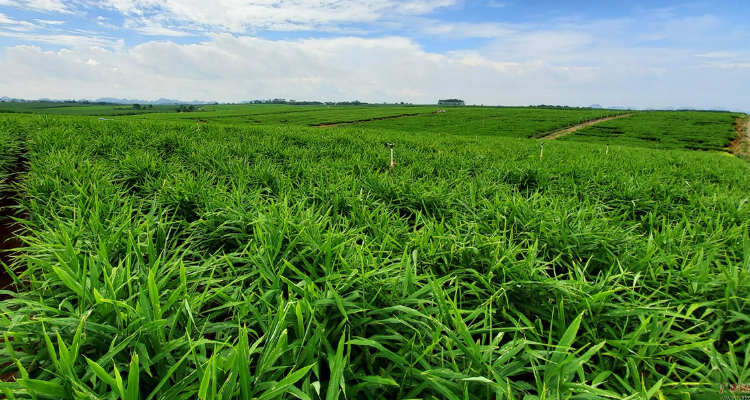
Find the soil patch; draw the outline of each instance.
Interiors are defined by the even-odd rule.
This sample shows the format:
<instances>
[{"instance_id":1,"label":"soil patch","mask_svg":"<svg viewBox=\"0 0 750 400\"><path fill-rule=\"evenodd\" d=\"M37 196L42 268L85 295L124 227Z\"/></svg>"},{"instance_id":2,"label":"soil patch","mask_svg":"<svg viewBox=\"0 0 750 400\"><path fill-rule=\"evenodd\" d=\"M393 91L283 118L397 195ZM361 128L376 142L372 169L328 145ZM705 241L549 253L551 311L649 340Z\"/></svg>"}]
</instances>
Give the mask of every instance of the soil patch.
<instances>
[{"instance_id":1,"label":"soil patch","mask_svg":"<svg viewBox=\"0 0 750 400\"><path fill-rule=\"evenodd\" d=\"M746 116L745 118L737 117L735 125L735 130L737 134L737 138L730 144L729 148L734 156L750 157L750 122Z\"/></svg>"},{"instance_id":2,"label":"soil patch","mask_svg":"<svg viewBox=\"0 0 750 400\"><path fill-rule=\"evenodd\" d=\"M17 213L18 209L17 194L15 191L15 186L19 181L24 173L28 170L27 160L22 159L17 162L15 170L8 175L3 183L4 183L3 191L0 191L0 260L7 265L12 265L16 252L15 250L21 247L22 243L18 236L22 227L13 218ZM0 290L14 290L13 280L5 270L5 268L0 268ZM7 295L0 294L0 300L8 299Z\"/></svg>"},{"instance_id":3,"label":"soil patch","mask_svg":"<svg viewBox=\"0 0 750 400\"><path fill-rule=\"evenodd\" d=\"M18 210L17 192L15 192L15 185L28 170L28 164L26 159L22 158L17 161L15 170L8 174L2 182L4 184L1 188L0 193L0 262L12 267L17 250L23 244L17 236L22 227L13 218L16 214ZM4 268L0 268L0 290L16 290L13 280ZM15 382L17 378L17 371L0 375L0 381L5 382ZM0 294L0 301L8 299L8 295ZM0 395L0 399L4 399L5 396ZM9 365L4 365L1 367L6 367ZM0 341L4 340L0 337Z\"/></svg>"},{"instance_id":4,"label":"soil patch","mask_svg":"<svg viewBox=\"0 0 750 400\"><path fill-rule=\"evenodd\" d=\"M615 119L629 117L633 114L625 114L611 117L607 117L593 120L567 128L553 132L547 135L541 137L538 139L552 140L571 133L589 126L597 124L603 122Z\"/></svg>"}]
</instances>

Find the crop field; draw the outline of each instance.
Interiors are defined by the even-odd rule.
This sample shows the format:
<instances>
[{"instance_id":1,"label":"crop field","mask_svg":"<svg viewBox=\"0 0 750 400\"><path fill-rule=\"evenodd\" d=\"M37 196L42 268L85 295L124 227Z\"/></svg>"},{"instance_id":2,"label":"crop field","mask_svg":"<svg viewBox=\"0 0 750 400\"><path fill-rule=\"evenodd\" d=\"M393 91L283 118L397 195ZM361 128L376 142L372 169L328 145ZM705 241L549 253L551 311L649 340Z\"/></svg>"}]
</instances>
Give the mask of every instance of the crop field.
<instances>
[{"instance_id":1,"label":"crop field","mask_svg":"<svg viewBox=\"0 0 750 400\"><path fill-rule=\"evenodd\" d=\"M733 125L735 120L740 116L735 113L718 113L682 111L680 112L642 112L631 117L607 121L578 131L561 139L562 140L577 141L589 143L608 143L616 145L622 145L668 149L719 150L725 150L737 136Z\"/></svg>"},{"instance_id":2,"label":"crop field","mask_svg":"<svg viewBox=\"0 0 750 400\"><path fill-rule=\"evenodd\" d=\"M376 129L418 132L429 134L499 136L525 138L536 137L592 119L621 114L621 111L588 109L555 109L533 108L489 107L397 106L299 106L277 105L217 105L203 107L199 113L154 114L144 117L150 120L169 121L194 121L198 119L210 122L236 124L315 126L326 128L347 126L359 129ZM445 113L435 113L443 109Z\"/></svg>"},{"instance_id":3,"label":"crop field","mask_svg":"<svg viewBox=\"0 0 750 400\"><path fill-rule=\"evenodd\" d=\"M155 114L147 116L147 119L162 121L194 121L198 119L212 122L235 124L310 126L358 122L382 118L396 118L404 116L413 116L434 111L436 107L406 106L303 106L281 105L260 105L248 104L246 105L209 105L202 107L198 112L167 114Z\"/></svg>"},{"instance_id":4,"label":"crop field","mask_svg":"<svg viewBox=\"0 0 750 400\"><path fill-rule=\"evenodd\" d=\"M0 102L0 113L27 113L51 115L68 115L91 116L110 116L170 112L176 110L177 106L171 105L155 105L151 108L142 108L137 110L131 105L121 105L109 104L105 105L95 104L70 103L52 102Z\"/></svg>"},{"instance_id":5,"label":"crop field","mask_svg":"<svg viewBox=\"0 0 750 400\"><path fill-rule=\"evenodd\" d=\"M419 131L425 134L471 136L494 136L518 138L540 137L553 132L582 122L591 119L596 119L619 114L617 111L586 109L550 109L518 108L462 108L446 109L446 113L425 113L413 118L406 118L375 120L361 124L360 128L395 130L409 132Z\"/></svg>"},{"instance_id":6,"label":"crop field","mask_svg":"<svg viewBox=\"0 0 750 400\"><path fill-rule=\"evenodd\" d=\"M20 204L23 249L7 268L16 283L0 304L0 375L14 375L0 384L6 398L238 399L715 399L723 384L750 382L750 164L712 151L685 151L683 142L648 150L635 138L606 154L599 138L587 143L577 133L547 142L540 158L540 141L527 139L593 116L602 110L447 109L445 115L427 111L413 117L377 119L415 112L409 107L343 114L303 107L285 117L272 106L244 117L230 110L146 115L99 122L96 118L0 114L0 167L10 172L22 152L28 169L14 189ZM696 121L715 116L718 129L697 131L708 147L717 145L734 121L722 119L725 114L695 113ZM640 115L601 123L629 130L654 121ZM388 142L395 142L395 165L391 173ZM195 118L208 120L197 133ZM190 116L188 123L170 120ZM243 117L260 123L239 123Z\"/></svg>"}]
</instances>

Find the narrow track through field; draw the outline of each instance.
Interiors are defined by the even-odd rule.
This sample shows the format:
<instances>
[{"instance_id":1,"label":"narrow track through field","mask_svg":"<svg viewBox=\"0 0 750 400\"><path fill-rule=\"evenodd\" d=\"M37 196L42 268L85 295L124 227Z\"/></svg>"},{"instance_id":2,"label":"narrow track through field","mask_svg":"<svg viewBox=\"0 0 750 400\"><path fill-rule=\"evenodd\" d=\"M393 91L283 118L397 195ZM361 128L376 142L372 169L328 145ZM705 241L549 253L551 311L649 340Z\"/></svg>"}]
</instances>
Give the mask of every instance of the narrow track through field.
<instances>
[{"instance_id":1,"label":"narrow track through field","mask_svg":"<svg viewBox=\"0 0 750 400\"><path fill-rule=\"evenodd\" d=\"M738 135L736 140L731 143L730 148L735 156L750 158L750 116L746 116L743 118L737 118L736 130Z\"/></svg>"},{"instance_id":2,"label":"narrow track through field","mask_svg":"<svg viewBox=\"0 0 750 400\"><path fill-rule=\"evenodd\" d=\"M602 118L589 121L560 130L551 133L542 137L537 138L539 139L548 140L552 140L566 135L577 131L583 128L597 124L603 122L615 119L629 117L633 114L624 114L622 115Z\"/></svg>"},{"instance_id":3,"label":"narrow track through field","mask_svg":"<svg viewBox=\"0 0 750 400\"><path fill-rule=\"evenodd\" d=\"M22 228L13 218L16 214L16 208L18 204L14 186L28 169L27 163L25 159L16 162L17 170L9 174L4 182L6 186L0 193L0 261L9 266L14 262L15 250L21 247L22 243L20 239L17 235ZM2 266L0 266L0 290L14 290L13 285L14 281L8 274ZM8 299L8 295L0 294L0 300Z\"/></svg>"}]
</instances>

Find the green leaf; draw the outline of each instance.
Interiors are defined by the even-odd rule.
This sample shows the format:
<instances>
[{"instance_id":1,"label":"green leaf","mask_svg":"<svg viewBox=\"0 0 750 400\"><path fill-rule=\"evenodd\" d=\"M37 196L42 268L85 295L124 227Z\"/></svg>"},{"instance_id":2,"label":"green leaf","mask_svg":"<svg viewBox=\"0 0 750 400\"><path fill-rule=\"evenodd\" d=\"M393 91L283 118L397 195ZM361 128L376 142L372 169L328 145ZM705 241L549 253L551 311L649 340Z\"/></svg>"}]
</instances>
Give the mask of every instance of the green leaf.
<instances>
[{"instance_id":1,"label":"green leaf","mask_svg":"<svg viewBox=\"0 0 750 400\"><path fill-rule=\"evenodd\" d=\"M33 392L38 395L44 395L59 399L67 399L71 398L64 386L58 383L40 380L20 378L17 382L23 387Z\"/></svg>"},{"instance_id":2,"label":"green leaf","mask_svg":"<svg viewBox=\"0 0 750 400\"><path fill-rule=\"evenodd\" d=\"M127 390L125 400L137 400L140 398L139 375L139 358L137 353L133 353L129 369L128 376Z\"/></svg>"},{"instance_id":3,"label":"green leaf","mask_svg":"<svg viewBox=\"0 0 750 400\"><path fill-rule=\"evenodd\" d=\"M108 374L100 365L86 357L86 360L88 364L92 369L95 375L100 379L106 383L113 391L118 392L120 396L124 395L119 391L117 380L113 377Z\"/></svg>"}]
</instances>

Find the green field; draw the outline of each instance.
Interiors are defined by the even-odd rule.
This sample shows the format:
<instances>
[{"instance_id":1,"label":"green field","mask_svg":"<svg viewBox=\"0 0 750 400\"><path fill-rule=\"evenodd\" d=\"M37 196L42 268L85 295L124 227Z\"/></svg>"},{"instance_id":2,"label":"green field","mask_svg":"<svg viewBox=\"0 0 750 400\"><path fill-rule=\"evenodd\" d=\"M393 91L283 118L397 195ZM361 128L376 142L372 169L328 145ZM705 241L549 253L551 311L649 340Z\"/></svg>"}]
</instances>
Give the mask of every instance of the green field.
<instances>
[{"instance_id":1,"label":"green field","mask_svg":"<svg viewBox=\"0 0 750 400\"><path fill-rule=\"evenodd\" d=\"M577 124L585 120L620 114L619 111L587 109L561 109L494 107L452 107L430 106L299 106L277 105L218 105L204 107L201 112L176 114L154 114L146 117L151 120L168 121L193 121L197 119L217 123L242 124L306 126L317 126L324 125L347 126L358 129L379 129L453 135L473 135L529 138ZM443 109L446 113L435 113Z\"/></svg>"},{"instance_id":2,"label":"green field","mask_svg":"<svg viewBox=\"0 0 750 400\"><path fill-rule=\"evenodd\" d=\"M722 384L750 382L750 164L725 154L722 144L735 120L723 113L681 113L696 127L692 136L668 128L689 126L669 114L643 114L602 123L625 132L584 131L546 143L542 159L537 136L608 112L588 109L452 108L435 115L436 107L304 107L298 106L211 106L199 112L153 114L100 121L96 118L0 114L1 166L7 175L22 153L29 167L17 190L23 213L25 247L11 268L18 285L0 305L0 373L15 373L18 381L0 383L6 398L239 399L715 399ZM395 169L390 174L388 142L395 142ZM664 145L648 150L651 133ZM605 155L603 143L623 144ZM698 143L713 151L685 151Z\"/></svg>"},{"instance_id":3,"label":"green field","mask_svg":"<svg viewBox=\"0 0 750 400\"><path fill-rule=\"evenodd\" d=\"M737 136L734 127L734 121L741 116L735 113L685 112L641 112L632 117L607 121L578 131L573 134L565 136L561 140L591 143L609 143L615 145L620 145L659 148L681 148L697 150L725 150Z\"/></svg>"},{"instance_id":4,"label":"green field","mask_svg":"<svg viewBox=\"0 0 750 400\"><path fill-rule=\"evenodd\" d=\"M102 116L137 115L155 113L168 113L176 110L178 106L170 105L155 105L150 108L143 107L139 109L135 109L132 105L106 104L69 103L57 102L0 102L0 113L22 113L52 115Z\"/></svg>"}]
</instances>

